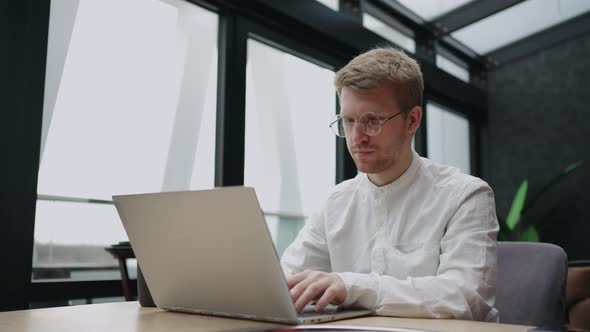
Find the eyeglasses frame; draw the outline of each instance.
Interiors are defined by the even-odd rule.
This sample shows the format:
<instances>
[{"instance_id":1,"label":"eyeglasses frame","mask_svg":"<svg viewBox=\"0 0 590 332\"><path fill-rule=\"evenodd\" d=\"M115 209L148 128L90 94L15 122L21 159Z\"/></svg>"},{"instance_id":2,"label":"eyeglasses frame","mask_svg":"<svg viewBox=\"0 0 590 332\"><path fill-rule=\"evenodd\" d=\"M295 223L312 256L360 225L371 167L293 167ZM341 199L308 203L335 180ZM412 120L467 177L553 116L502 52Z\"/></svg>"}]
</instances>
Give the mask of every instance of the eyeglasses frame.
<instances>
[{"instance_id":1,"label":"eyeglasses frame","mask_svg":"<svg viewBox=\"0 0 590 332\"><path fill-rule=\"evenodd\" d=\"M402 113L412 109L413 108L406 108L384 119L379 119L379 117L373 112L366 112L360 115L362 116L365 114L371 113L375 115L378 119L380 123L380 126L378 132L373 135L368 134L363 131L363 134L373 137L378 135L382 130L383 129L383 125L388 121L394 118L398 115ZM335 120L331 122L329 126L336 136L341 138L345 138L347 136L341 136L336 133L332 126L338 122L340 120L344 118L339 114L338 113Z\"/></svg>"}]
</instances>

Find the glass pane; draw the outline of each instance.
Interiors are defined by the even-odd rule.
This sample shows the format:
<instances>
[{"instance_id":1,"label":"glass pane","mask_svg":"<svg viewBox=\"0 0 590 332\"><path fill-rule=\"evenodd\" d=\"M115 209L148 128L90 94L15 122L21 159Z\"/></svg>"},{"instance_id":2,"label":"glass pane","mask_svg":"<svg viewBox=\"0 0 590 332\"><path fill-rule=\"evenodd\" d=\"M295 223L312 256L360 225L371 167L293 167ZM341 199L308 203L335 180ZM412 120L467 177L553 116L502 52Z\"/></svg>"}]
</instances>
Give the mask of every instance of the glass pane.
<instances>
[{"instance_id":1,"label":"glass pane","mask_svg":"<svg viewBox=\"0 0 590 332\"><path fill-rule=\"evenodd\" d=\"M105 247L127 239L126 235L116 211L112 205L106 204L38 200L36 209L35 240L33 260L33 279L63 279L74 278L78 280L85 279L115 279L120 278L120 274L117 261L106 251ZM136 262L129 260L128 264L130 277L136 277Z\"/></svg>"},{"instance_id":2,"label":"glass pane","mask_svg":"<svg viewBox=\"0 0 590 332\"><path fill-rule=\"evenodd\" d=\"M437 53L436 58L436 65L441 69L462 80L462 81L469 82L470 78L469 72L466 68L462 67L449 59Z\"/></svg>"},{"instance_id":3,"label":"glass pane","mask_svg":"<svg viewBox=\"0 0 590 332\"><path fill-rule=\"evenodd\" d=\"M266 222L278 255L281 256L284 251L294 239L305 221L305 218L301 218L277 215L272 215L266 214L265 216Z\"/></svg>"},{"instance_id":4,"label":"glass pane","mask_svg":"<svg viewBox=\"0 0 590 332\"><path fill-rule=\"evenodd\" d=\"M217 67L217 15L183 0L130 0L126 1L108 0L99 1L82 0L78 1L52 1L49 32L41 157L38 185L39 195L103 200L109 201L114 194L179 190L213 187L214 175L215 122ZM116 214L110 219L97 218L93 203L61 203L60 208L43 208L48 204L58 205L38 200L37 225L34 238L41 243L51 237L54 246L85 245L110 245L127 239L123 231L111 224L120 222ZM113 205L101 205L99 209L108 209L110 214L115 212ZM85 228L73 228L65 225L78 225L83 221ZM64 257L54 261L63 263L68 254L64 251ZM105 233L90 231L95 228L103 229ZM43 262L36 256L34 262ZM99 263L88 260L85 264Z\"/></svg>"},{"instance_id":5,"label":"glass pane","mask_svg":"<svg viewBox=\"0 0 590 332\"><path fill-rule=\"evenodd\" d=\"M396 0L412 11L424 19L430 21L452 10L472 1L474 0L418 0L420 1L412 0Z\"/></svg>"},{"instance_id":6,"label":"glass pane","mask_svg":"<svg viewBox=\"0 0 590 332\"><path fill-rule=\"evenodd\" d=\"M446 164L457 167L464 173L471 174L470 157L470 145L469 122L466 118L451 111L446 110L439 106L429 102L427 105L427 144L428 158L436 162Z\"/></svg>"},{"instance_id":7,"label":"glass pane","mask_svg":"<svg viewBox=\"0 0 590 332\"><path fill-rule=\"evenodd\" d=\"M451 35L480 54L485 54L540 31L565 21L590 10L590 1L584 0L571 0L567 1L553 0L528 0L468 26L453 33Z\"/></svg>"},{"instance_id":8,"label":"glass pane","mask_svg":"<svg viewBox=\"0 0 590 332\"><path fill-rule=\"evenodd\" d=\"M319 2L330 8L335 11L338 11L339 9L339 0L316 0Z\"/></svg>"},{"instance_id":9,"label":"glass pane","mask_svg":"<svg viewBox=\"0 0 590 332\"><path fill-rule=\"evenodd\" d=\"M405 49L413 53L415 52L415 47L416 47L414 39L405 35L371 15L363 12L363 26L372 31L378 34L384 38Z\"/></svg>"},{"instance_id":10,"label":"glass pane","mask_svg":"<svg viewBox=\"0 0 590 332\"><path fill-rule=\"evenodd\" d=\"M262 207L265 211L282 216L275 232L282 243L289 244L302 224L302 216L308 216L322 204L335 182L335 155L336 139L328 126L336 112L336 99L333 85L334 73L328 70L294 56L253 40L248 40L248 47L244 184L255 188ZM287 236L282 235L285 228L291 239L286 241ZM301 218L296 221L292 217Z\"/></svg>"}]
</instances>

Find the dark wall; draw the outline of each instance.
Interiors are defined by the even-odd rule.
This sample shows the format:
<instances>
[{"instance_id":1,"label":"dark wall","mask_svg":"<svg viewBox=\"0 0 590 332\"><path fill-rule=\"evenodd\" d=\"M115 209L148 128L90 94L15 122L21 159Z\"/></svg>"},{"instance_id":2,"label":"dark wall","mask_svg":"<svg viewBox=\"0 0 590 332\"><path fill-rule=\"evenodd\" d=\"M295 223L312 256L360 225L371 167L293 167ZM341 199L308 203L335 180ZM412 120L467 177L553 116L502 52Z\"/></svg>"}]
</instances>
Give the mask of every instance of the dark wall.
<instances>
[{"instance_id":1,"label":"dark wall","mask_svg":"<svg viewBox=\"0 0 590 332\"><path fill-rule=\"evenodd\" d=\"M542 222L541 240L558 244L566 250L570 259L590 259L590 169L590 35L585 35L492 70L489 74L489 115L486 166L485 176L496 193L498 216L506 217L516 190L524 178L529 179L529 193L533 194L568 165L582 159L587 161L582 167L574 171L541 197L525 215L525 222Z\"/></svg>"}]
</instances>

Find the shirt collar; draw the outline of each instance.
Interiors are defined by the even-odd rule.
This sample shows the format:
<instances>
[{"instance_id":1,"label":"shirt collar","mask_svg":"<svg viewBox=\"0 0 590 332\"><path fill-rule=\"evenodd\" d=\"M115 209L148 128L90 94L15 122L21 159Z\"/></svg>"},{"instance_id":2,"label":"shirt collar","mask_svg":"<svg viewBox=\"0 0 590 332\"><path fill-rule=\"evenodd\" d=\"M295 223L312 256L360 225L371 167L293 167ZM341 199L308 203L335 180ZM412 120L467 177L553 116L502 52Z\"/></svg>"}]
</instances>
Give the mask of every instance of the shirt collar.
<instances>
[{"instance_id":1,"label":"shirt collar","mask_svg":"<svg viewBox=\"0 0 590 332\"><path fill-rule=\"evenodd\" d=\"M377 197L390 194L399 193L401 190L406 189L413 180L421 163L421 159L419 155L414 151L412 151L412 161L407 169L399 178L392 182L386 185L380 187L375 185L369 180L368 175L364 173L360 174L362 177L363 186L367 189L368 194L373 198L377 198Z\"/></svg>"}]
</instances>

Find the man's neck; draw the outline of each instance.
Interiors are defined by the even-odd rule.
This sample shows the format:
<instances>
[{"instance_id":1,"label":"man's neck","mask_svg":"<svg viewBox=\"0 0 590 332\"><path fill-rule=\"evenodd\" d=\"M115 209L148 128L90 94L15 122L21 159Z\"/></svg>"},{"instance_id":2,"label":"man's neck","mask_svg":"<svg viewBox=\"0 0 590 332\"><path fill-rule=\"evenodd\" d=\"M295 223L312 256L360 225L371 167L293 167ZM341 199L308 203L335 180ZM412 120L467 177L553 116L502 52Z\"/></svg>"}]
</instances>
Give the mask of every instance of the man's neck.
<instances>
[{"instance_id":1,"label":"man's neck","mask_svg":"<svg viewBox=\"0 0 590 332\"><path fill-rule=\"evenodd\" d=\"M411 149L407 151L393 168L384 172L368 174L368 178L375 186L381 187L389 184L395 181L403 175L411 165L413 158L413 154Z\"/></svg>"}]
</instances>

